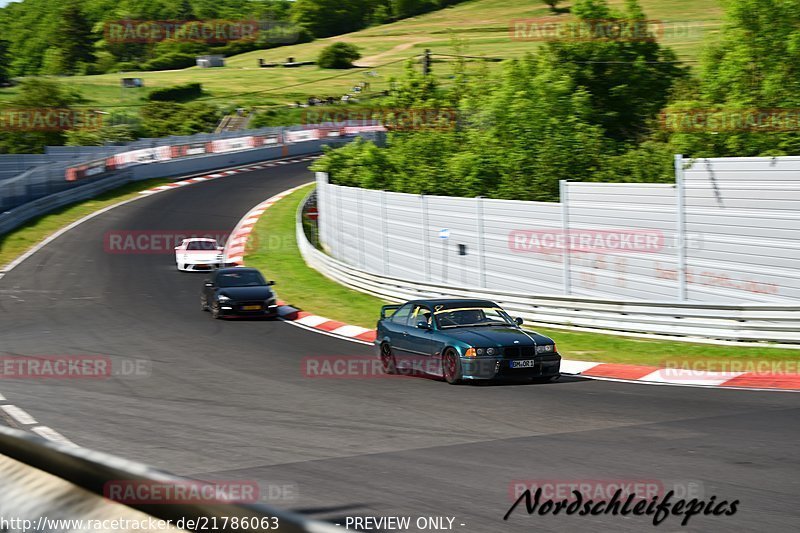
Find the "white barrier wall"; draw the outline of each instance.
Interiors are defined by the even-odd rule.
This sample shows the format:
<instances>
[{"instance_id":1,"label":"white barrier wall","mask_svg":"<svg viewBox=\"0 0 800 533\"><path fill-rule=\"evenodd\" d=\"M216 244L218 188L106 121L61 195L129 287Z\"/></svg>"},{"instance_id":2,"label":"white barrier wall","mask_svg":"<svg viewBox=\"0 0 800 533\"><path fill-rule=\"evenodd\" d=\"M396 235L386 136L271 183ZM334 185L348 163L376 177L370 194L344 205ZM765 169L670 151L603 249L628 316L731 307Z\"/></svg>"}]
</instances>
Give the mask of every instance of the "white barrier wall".
<instances>
[{"instance_id":1,"label":"white barrier wall","mask_svg":"<svg viewBox=\"0 0 800 533\"><path fill-rule=\"evenodd\" d=\"M742 158L696 160L686 167L678 165L676 184L619 184L562 182L562 202L555 203L411 195L330 185L324 173L318 175L321 242L332 256L367 272L420 281L533 294L567 295L632 300L713 302L724 303L752 302L797 303L800 294L800 157Z\"/></svg>"}]
</instances>

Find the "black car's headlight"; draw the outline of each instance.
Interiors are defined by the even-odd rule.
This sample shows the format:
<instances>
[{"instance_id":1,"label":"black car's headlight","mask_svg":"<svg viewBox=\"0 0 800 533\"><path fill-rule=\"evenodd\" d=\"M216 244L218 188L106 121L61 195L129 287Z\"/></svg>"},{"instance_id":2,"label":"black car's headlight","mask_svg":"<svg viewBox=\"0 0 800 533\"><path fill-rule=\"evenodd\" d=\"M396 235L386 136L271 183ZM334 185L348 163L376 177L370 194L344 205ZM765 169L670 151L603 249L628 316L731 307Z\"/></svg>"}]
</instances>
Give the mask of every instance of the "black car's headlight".
<instances>
[{"instance_id":1,"label":"black car's headlight","mask_svg":"<svg viewBox=\"0 0 800 533\"><path fill-rule=\"evenodd\" d=\"M225 295L217 295L219 296L217 298L219 302L223 303L232 301L233 300Z\"/></svg>"},{"instance_id":2,"label":"black car's headlight","mask_svg":"<svg viewBox=\"0 0 800 533\"><path fill-rule=\"evenodd\" d=\"M536 353L554 353L555 351L555 347L552 343L547 345L540 345L536 347Z\"/></svg>"}]
</instances>

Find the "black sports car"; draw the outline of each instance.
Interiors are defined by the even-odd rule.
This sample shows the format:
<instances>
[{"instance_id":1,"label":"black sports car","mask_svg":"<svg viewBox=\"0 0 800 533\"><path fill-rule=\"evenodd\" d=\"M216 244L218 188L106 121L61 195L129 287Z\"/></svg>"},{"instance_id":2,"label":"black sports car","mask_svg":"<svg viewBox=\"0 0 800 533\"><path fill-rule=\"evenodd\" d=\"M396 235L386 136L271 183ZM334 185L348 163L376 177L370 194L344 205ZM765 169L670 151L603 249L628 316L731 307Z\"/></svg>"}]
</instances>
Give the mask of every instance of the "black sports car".
<instances>
[{"instance_id":1,"label":"black sports car","mask_svg":"<svg viewBox=\"0 0 800 533\"><path fill-rule=\"evenodd\" d=\"M277 316L278 307L275 294L271 287L274 281L266 281L259 271L253 268L234 267L216 270L205 282L201 296L201 307L203 311L211 311L213 318L252 316L273 317Z\"/></svg>"}]
</instances>

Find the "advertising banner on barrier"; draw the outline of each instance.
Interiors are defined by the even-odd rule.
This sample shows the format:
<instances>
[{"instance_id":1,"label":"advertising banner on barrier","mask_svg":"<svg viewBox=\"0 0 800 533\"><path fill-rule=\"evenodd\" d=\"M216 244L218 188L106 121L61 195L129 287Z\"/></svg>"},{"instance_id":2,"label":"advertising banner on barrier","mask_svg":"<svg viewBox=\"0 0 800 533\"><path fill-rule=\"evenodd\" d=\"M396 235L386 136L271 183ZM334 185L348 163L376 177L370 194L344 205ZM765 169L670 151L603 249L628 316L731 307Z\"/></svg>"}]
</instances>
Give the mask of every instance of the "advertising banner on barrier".
<instances>
[{"instance_id":1,"label":"advertising banner on barrier","mask_svg":"<svg viewBox=\"0 0 800 533\"><path fill-rule=\"evenodd\" d=\"M98 175L113 169L113 165L107 165L106 159L101 159L73 167L71 167L66 170L65 177L66 181L76 181Z\"/></svg>"},{"instance_id":2,"label":"advertising banner on barrier","mask_svg":"<svg viewBox=\"0 0 800 533\"><path fill-rule=\"evenodd\" d=\"M361 132L372 132L387 131L383 125L376 125L354 126L349 126L342 128L343 134L346 135L353 135L357 134Z\"/></svg>"},{"instance_id":3,"label":"advertising banner on barrier","mask_svg":"<svg viewBox=\"0 0 800 533\"><path fill-rule=\"evenodd\" d=\"M279 134L275 134L271 135L261 135L253 137L254 141L254 146L266 146L277 145L281 143L281 138Z\"/></svg>"},{"instance_id":4,"label":"advertising banner on barrier","mask_svg":"<svg viewBox=\"0 0 800 533\"><path fill-rule=\"evenodd\" d=\"M209 142L210 148L209 152L220 153L250 149L254 147L254 136L248 136L246 137L241 137L217 140Z\"/></svg>"},{"instance_id":5,"label":"advertising banner on barrier","mask_svg":"<svg viewBox=\"0 0 800 533\"><path fill-rule=\"evenodd\" d=\"M161 146L159 147L147 148L118 154L114 156L115 168L120 169L138 164L145 164L172 159L170 146Z\"/></svg>"},{"instance_id":6,"label":"advertising banner on barrier","mask_svg":"<svg viewBox=\"0 0 800 533\"><path fill-rule=\"evenodd\" d=\"M287 142L299 142L318 139L319 137L319 130L316 129L312 130L287 131L285 135Z\"/></svg>"},{"instance_id":7,"label":"advertising banner on barrier","mask_svg":"<svg viewBox=\"0 0 800 533\"><path fill-rule=\"evenodd\" d=\"M206 142L202 142L173 146L171 148L171 155L173 158L177 158L196 155L201 155L208 152L208 147Z\"/></svg>"}]
</instances>

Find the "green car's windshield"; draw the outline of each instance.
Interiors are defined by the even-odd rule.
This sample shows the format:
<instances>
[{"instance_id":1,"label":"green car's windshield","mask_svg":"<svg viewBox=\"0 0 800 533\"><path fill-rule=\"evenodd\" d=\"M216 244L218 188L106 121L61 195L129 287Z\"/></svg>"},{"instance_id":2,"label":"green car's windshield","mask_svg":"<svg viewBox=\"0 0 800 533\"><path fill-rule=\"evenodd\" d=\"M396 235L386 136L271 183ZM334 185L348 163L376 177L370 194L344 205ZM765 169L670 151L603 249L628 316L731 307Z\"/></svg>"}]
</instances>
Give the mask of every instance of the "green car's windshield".
<instances>
[{"instance_id":1,"label":"green car's windshield","mask_svg":"<svg viewBox=\"0 0 800 533\"><path fill-rule=\"evenodd\" d=\"M458 307L460 308L440 309L434 312L439 328L471 327L484 326L517 326L511 318L506 312L497 307Z\"/></svg>"}]
</instances>

